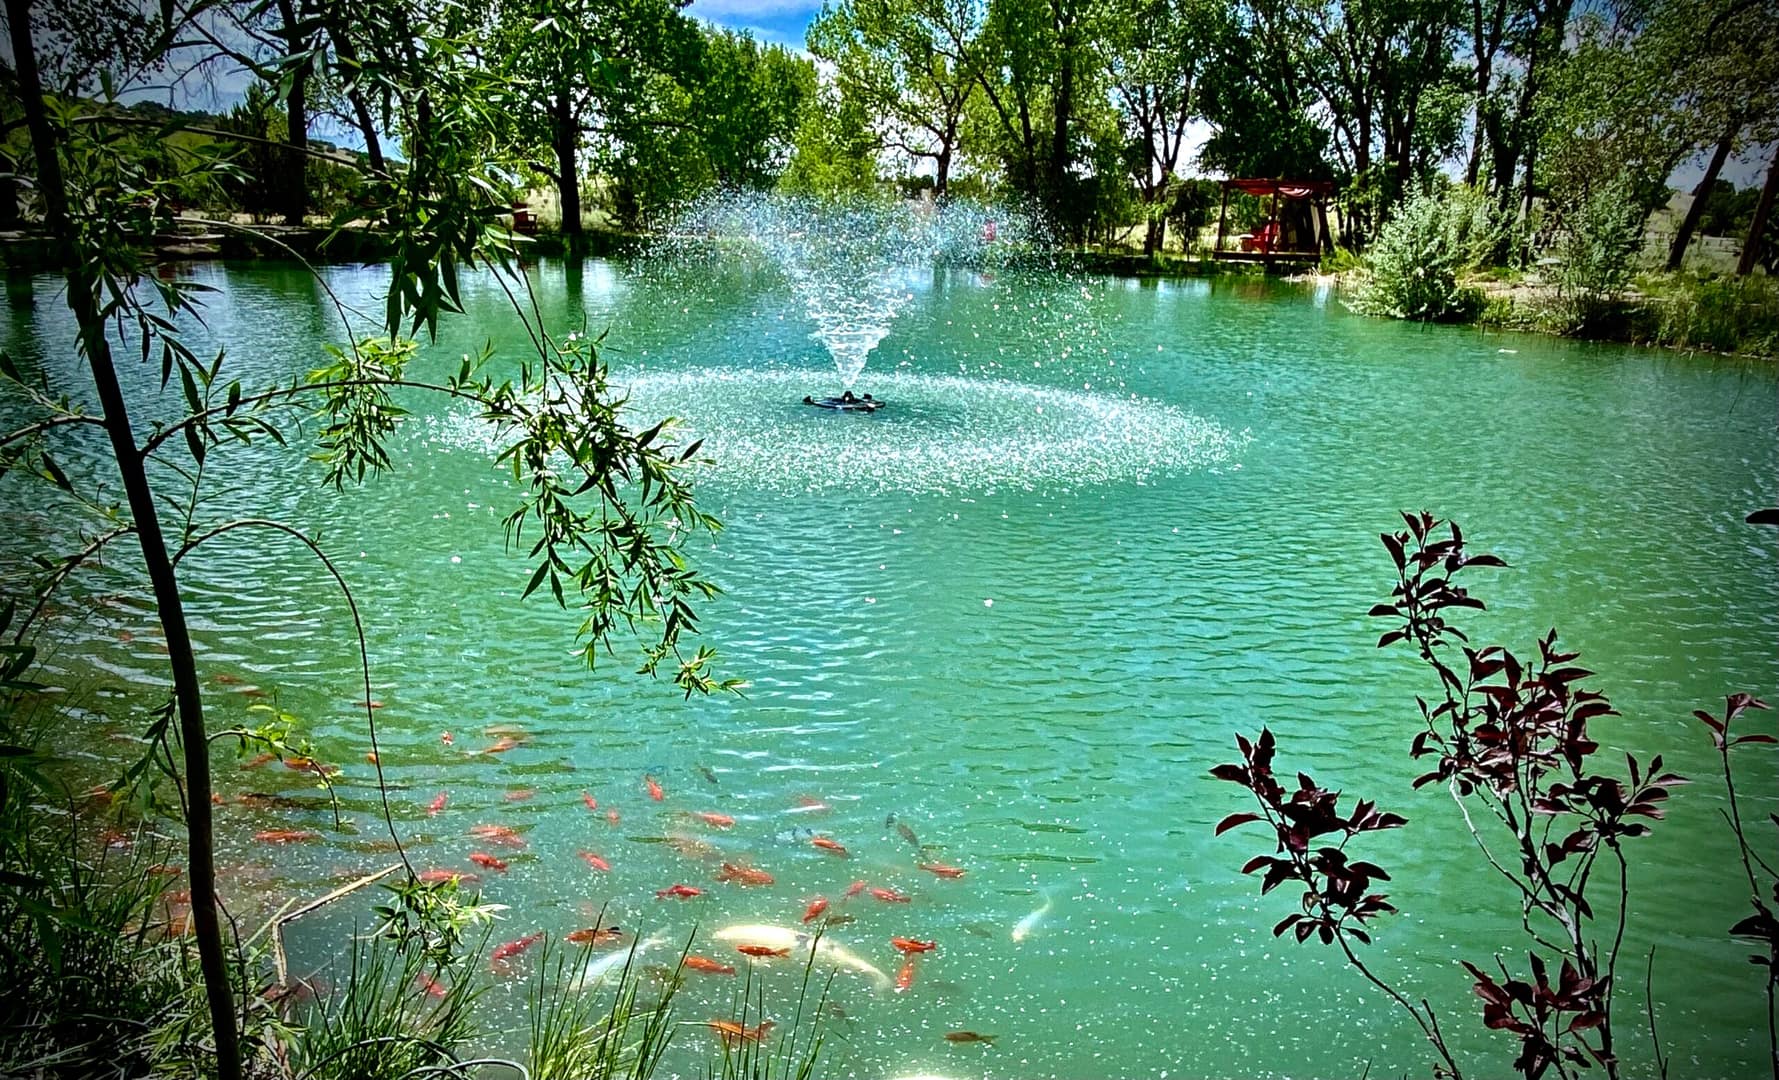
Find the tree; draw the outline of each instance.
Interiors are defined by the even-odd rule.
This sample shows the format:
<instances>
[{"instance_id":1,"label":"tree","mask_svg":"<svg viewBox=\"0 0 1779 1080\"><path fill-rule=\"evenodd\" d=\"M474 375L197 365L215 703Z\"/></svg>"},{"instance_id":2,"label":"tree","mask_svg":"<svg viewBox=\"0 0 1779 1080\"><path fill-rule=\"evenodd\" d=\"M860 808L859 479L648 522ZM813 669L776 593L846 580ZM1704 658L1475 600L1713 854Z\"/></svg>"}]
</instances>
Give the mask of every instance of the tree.
<instances>
[{"instance_id":1,"label":"tree","mask_svg":"<svg viewBox=\"0 0 1779 1080\"><path fill-rule=\"evenodd\" d=\"M968 106L977 88L982 7L973 0L843 0L836 6L825 6L808 31L808 47L815 56L834 65L841 93L860 103L886 126L885 143L915 159L933 162L935 198L945 198Z\"/></svg>"},{"instance_id":2,"label":"tree","mask_svg":"<svg viewBox=\"0 0 1779 1080\"><path fill-rule=\"evenodd\" d=\"M1164 245L1169 193L1184 146L1187 122L1197 111L1196 89L1199 75L1206 62L1209 14L1201 0L1113 0L1106 19L1107 31L1097 45L1117 103L1128 150L1129 172L1145 204L1145 254L1153 254Z\"/></svg>"},{"instance_id":3,"label":"tree","mask_svg":"<svg viewBox=\"0 0 1779 1080\"><path fill-rule=\"evenodd\" d=\"M844 96L835 86L822 85L798 128L793 155L778 185L780 189L793 194L833 195L838 194L865 194L874 190L878 182L877 157L882 144L871 127L871 118L860 101Z\"/></svg>"},{"instance_id":4,"label":"tree","mask_svg":"<svg viewBox=\"0 0 1779 1080\"><path fill-rule=\"evenodd\" d=\"M778 45L760 45L748 34L713 28L704 29L702 57L690 99L697 135L718 184L762 189L774 183L788 164L795 134L807 104L814 96L816 76L813 64Z\"/></svg>"}]
</instances>

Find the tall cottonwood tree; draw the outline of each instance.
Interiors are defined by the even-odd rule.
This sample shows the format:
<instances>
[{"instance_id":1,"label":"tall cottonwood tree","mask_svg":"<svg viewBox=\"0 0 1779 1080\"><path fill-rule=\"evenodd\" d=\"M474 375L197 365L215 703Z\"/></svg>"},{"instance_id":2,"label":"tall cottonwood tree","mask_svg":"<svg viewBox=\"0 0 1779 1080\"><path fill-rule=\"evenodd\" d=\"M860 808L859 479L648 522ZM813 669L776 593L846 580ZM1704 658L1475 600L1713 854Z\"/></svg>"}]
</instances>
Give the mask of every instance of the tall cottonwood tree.
<instances>
[{"instance_id":1,"label":"tall cottonwood tree","mask_svg":"<svg viewBox=\"0 0 1779 1080\"><path fill-rule=\"evenodd\" d=\"M1130 175L1145 205L1144 253L1153 254L1164 245L1169 186L1182 162L1188 124L1198 110L1197 85L1207 62L1210 15L1203 0L1110 0L1098 49L1121 120Z\"/></svg>"}]
</instances>

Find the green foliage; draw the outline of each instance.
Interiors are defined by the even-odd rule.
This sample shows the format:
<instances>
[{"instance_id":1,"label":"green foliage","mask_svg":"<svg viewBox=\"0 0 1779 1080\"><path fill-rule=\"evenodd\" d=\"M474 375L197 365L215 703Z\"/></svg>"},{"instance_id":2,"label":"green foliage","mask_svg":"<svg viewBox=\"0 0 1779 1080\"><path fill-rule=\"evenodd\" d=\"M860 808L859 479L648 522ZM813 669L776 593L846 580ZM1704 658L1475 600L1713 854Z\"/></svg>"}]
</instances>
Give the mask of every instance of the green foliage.
<instances>
[{"instance_id":1,"label":"green foliage","mask_svg":"<svg viewBox=\"0 0 1779 1080\"><path fill-rule=\"evenodd\" d=\"M1491 201L1479 190L1458 186L1439 193L1416 193L1403 203L1381 231L1369 255L1370 274L1356 297L1355 308L1366 313L1423 321L1460 321L1474 318L1481 306L1480 294L1459 284L1460 274L1481 264L1495 247L1499 234Z\"/></svg>"},{"instance_id":2,"label":"green foliage","mask_svg":"<svg viewBox=\"0 0 1779 1080\"><path fill-rule=\"evenodd\" d=\"M1589 194L1570 207L1559 223L1554 252L1560 264L1556 275L1560 316L1566 333L1594 333L1600 320L1610 314L1634 275L1641 244L1645 211L1637 204L1631 181L1617 184L1595 186Z\"/></svg>"},{"instance_id":3,"label":"green foliage","mask_svg":"<svg viewBox=\"0 0 1779 1080\"><path fill-rule=\"evenodd\" d=\"M1769 357L1779 356L1779 281L1759 275L1704 277L1688 275L1665 275L1640 282L1657 314L1654 341L1673 347Z\"/></svg>"},{"instance_id":4,"label":"green foliage","mask_svg":"<svg viewBox=\"0 0 1779 1080\"><path fill-rule=\"evenodd\" d=\"M677 971L654 1002L645 1004L638 1000L642 977L634 966L635 946L621 971L610 1007L601 1011L596 989L578 986L581 973L592 954L591 946L577 950L558 950L551 941L544 942L534 978L528 990L530 1072L533 1080L642 1080L653 1075L673 1034L672 1003L679 981Z\"/></svg>"},{"instance_id":5,"label":"green foliage","mask_svg":"<svg viewBox=\"0 0 1779 1080\"><path fill-rule=\"evenodd\" d=\"M346 974L337 990L315 995L314 1007L307 1012L300 1037L290 1044L292 1072L308 1080L355 1080L416 1075L417 1070L436 1070L448 1076L474 1030L470 1010L477 993L467 975L474 956L461 957L449 971L421 950L404 950L378 937L367 944L349 949Z\"/></svg>"},{"instance_id":6,"label":"green foliage","mask_svg":"<svg viewBox=\"0 0 1779 1080\"><path fill-rule=\"evenodd\" d=\"M794 154L777 187L790 194L827 196L866 194L876 189L878 181L877 156L879 142L869 125L869 117L860 102L826 87L819 90L812 107L806 110L796 136Z\"/></svg>"}]
</instances>

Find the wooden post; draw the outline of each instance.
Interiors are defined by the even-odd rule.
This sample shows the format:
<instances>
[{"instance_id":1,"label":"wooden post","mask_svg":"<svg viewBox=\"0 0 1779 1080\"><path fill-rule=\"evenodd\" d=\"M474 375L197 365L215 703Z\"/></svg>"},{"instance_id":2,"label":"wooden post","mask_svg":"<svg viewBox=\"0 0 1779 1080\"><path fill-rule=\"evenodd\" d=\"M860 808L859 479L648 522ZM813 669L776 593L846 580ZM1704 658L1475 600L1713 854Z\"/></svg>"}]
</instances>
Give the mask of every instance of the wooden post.
<instances>
[{"instance_id":1,"label":"wooden post","mask_svg":"<svg viewBox=\"0 0 1779 1080\"><path fill-rule=\"evenodd\" d=\"M1274 253L1278 245L1278 208L1279 194L1275 185L1272 195L1269 213L1269 221L1264 249L1266 267L1270 270L1274 261Z\"/></svg>"},{"instance_id":2,"label":"wooden post","mask_svg":"<svg viewBox=\"0 0 1779 1080\"><path fill-rule=\"evenodd\" d=\"M1229 189L1229 185L1226 180L1222 186L1222 195L1217 235L1216 241L1213 250L1213 260L1217 253L1222 251L1225 234L1226 215Z\"/></svg>"}]
</instances>

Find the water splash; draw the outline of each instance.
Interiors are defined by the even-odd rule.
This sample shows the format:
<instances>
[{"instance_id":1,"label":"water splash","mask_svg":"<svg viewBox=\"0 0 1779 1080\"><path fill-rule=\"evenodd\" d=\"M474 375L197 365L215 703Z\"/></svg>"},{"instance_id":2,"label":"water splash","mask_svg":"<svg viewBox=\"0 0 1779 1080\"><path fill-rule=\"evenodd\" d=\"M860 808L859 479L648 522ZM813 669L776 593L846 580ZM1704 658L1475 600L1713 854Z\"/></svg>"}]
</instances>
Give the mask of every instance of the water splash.
<instances>
[{"instance_id":1,"label":"water splash","mask_svg":"<svg viewBox=\"0 0 1779 1080\"><path fill-rule=\"evenodd\" d=\"M707 198L683 213L662 249L683 253L691 246L741 242L763 254L782 271L814 327L813 334L832 358L844 390L853 387L875 348L889 333L899 313L915 298L914 286L936 266L1002 266L1029 259L1043 247L1028 217L1001 207L955 200L940 207L931 203L871 200L841 201L769 194L728 192Z\"/></svg>"}]
</instances>

